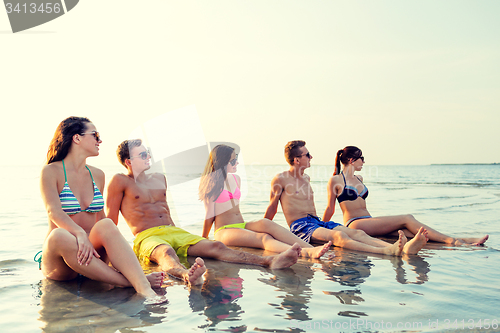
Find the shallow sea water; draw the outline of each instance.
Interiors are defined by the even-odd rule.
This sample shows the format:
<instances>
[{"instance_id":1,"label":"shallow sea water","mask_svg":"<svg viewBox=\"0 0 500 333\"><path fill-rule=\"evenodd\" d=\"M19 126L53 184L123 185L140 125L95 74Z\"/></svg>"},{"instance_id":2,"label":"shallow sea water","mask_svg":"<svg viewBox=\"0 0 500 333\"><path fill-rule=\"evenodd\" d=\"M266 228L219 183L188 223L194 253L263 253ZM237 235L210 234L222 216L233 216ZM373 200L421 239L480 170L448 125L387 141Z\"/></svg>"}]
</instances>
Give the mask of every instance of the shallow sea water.
<instances>
[{"instance_id":1,"label":"shallow sea water","mask_svg":"<svg viewBox=\"0 0 500 333\"><path fill-rule=\"evenodd\" d=\"M175 332L196 331L221 332L431 332L452 331L473 332L500 331L499 301L498 268L500 261L500 233L498 229L500 201L500 166L367 166L362 174L370 191L367 203L372 216L412 213L419 220L443 232L457 236L475 236L491 234L485 248L451 247L433 243L428 245L417 255L401 259L334 248L334 260L301 260L289 269L273 271L261 267L225 263L207 259L208 272L204 286L190 290L177 280L167 279L163 288L157 292L167 295L168 303L146 306L131 288L114 288L83 278L68 282L54 282L43 278L32 256L40 249L47 229L46 215L39 196L38 181L39 167L2 167L2 174L7 175L0 198L0 332L163 332L168 329ZM286 166L251 165L238 171L244 180L241 210L246 220L261 218L267 206L270 180L278 172L285 170ZM195 186L187 186L182 192L182 200L172 198L180 189L172 189L169 200L177 220L187 211L193 212L190 220L181 226L194 233L201 234L200 208L195 195ZM316 166L307 170L312 179L318 215L322 215L326 202L326 181L333 170L332 166ZM133 238L122 220L119 225L126 238L131 242ZM108 179L120 168L103 168ZM278 213L275 222L286 225L282 214ZM270 254L261 250L243 249L256 254ZM342 221L339 208L332 220ZM153 265L144 267L146 271L158 269ZM195 258L186 258L186 266Z\"/></svg>"}]
</instances>

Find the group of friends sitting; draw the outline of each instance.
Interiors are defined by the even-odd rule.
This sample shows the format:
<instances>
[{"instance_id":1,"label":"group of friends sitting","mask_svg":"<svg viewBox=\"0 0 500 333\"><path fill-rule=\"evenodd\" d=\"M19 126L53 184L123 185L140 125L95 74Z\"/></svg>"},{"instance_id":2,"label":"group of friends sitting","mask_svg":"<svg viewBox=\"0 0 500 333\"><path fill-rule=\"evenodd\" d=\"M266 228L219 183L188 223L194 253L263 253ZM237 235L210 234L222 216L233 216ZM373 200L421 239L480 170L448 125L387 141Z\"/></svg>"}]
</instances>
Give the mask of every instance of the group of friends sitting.
<instances>
[{"instance_id":1,"label":"group of friends sitting","mask_svg":"<svg viewBox=\"0 0 500 333\"><path fill-rule=\"evenodd\" d=\"M482 245L489 237L471 238L455 238L441 233L419 222L411 215L372 217L365 206L368 191L360 175L354 175L363 168L364 158L360 149L349 146L337 152L334 175L328 181L328 205L321 219L317 215L309 176L305 172L313 158L303 141L289 141L285 147L285 156L290 168L272 178L270 202L263 219L246 223L240 212L241 178L236 174L238 162L234 147L219 145L212 149L199 185L199 199L203 201L206 211L202 235L194 235L174 225L167 201L167 183L165 174L145 172L151 168L151 155L140 139L123 141L117 148L118 161L126 168L126 173L113 175L104 198L105 176L103 171L86 164L86 158L99 155L100 135L93 123L85 117L68 117L60 123L49 146L46 163L41 174L41 193L48 214L49 230L43 246L41 268L45 277L55 280L71 280L80 275L116 286L134 287L137 292L153 302L162 301L153 289L161 287L166 274L182 280L189 286L203 284L206 267L202 257L235 263L259 265L273 269L281 269L296 264L298 257L319 258L326 255L332 245L358 251L397 256L417 254L429 240L454 245ZM120 211L135 237L132 249L117 227ZM236 246L258 248L277 253L273 256L260 256L227 247ZM145 275L138 260L156 263L160 271ZM289 229L272 221L280 203ZM343 213L343 224L330 221L337 201ZM179 257L197 257L190 269L181 264ZM392 245L374 236L394 235L397 239ZM207 239L214 225L214 240ZM310 242L323 244L314 247Z\"/></svg>"}]
</instances>

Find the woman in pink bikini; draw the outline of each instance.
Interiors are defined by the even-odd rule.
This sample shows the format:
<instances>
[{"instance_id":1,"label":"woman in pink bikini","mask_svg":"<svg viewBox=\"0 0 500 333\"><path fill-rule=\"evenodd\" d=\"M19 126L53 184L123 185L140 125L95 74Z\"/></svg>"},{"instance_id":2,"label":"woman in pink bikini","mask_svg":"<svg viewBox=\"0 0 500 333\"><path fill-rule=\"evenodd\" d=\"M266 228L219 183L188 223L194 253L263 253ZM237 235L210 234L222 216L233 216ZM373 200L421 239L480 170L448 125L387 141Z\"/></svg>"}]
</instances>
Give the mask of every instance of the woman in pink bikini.
<instances>
[{"instance_id":1,"label":"woman in pink bikini","mask_svg":"<svg viewBox=\"0 0 500 333\"><path fill-rule=\"evenodd\" d=\"M301 253L302 257L318 258L325 254L331 246L331 241L322 246L314 247L300 239L285 228L268 219L263 219L251 222L245 222L239 209L239 200L241 196L240 186L241 182L240 177L234 174L237 170L238 163L234 148L224 145L217 145L211 152L201 179L199 189L199 198L205 203L206 214L202 236L207 239L211 228L215 221L214 239L230 246L242 246L262 249L280 253L289 249L294 243L298 243L302 248Z\"/></svg>"},{"instance_id":2,"label":"woman in pink bikini","mask_svg":"<svg viewBox=\"0 0 500 333\"><path fill-rule=\"evenodd\" d=\"M152 288L162 286L164 273L158 272L145 276L143 271L131 247L111 219L107 219L103 210L104 203L102 194L105 180L104 173L99 169L86 164L87 157L98 156L101 141L99 133L89 119L81 117L69 117L60 123L51 142L47 155L47 163L41 171L41 193L48 215L49 230L44 243L41 262L41 268L44 276L50 279L61 281L74 279L80 274L91 279L122 287L134 287L137 292L153 302L161 301Z\"/></svg>"},{"instance_id":3,"label":"woman in pink bikini","mask_svg":"<svg viewBox=\"0 0 500 333\"><path fill-rule=\"evenodd\" d=\"M407 236L413 237L422 226L428 231L428 238L432 241L445 243L455 245L481 245L488 239L488 235L481 238L455 238L441 233L415 219L412 215L400 215L394 216L372 217L368 211L366 205L366 199L368 195L368 188L362 183L363 177L353 174L362 169L364 163L364 158L360 149L353 146L348 146L337 152L335 164L335 170L334 174L330 179L327 186L328 198L328 204L323 216L323 221L329 221L335 210L335 202L338 201L343 213L344 223L346 227L363 230L369 235L374 236L380 236L403 230ZM341 163L344 167L340 172Z\"/></svg>"}]
</instances>

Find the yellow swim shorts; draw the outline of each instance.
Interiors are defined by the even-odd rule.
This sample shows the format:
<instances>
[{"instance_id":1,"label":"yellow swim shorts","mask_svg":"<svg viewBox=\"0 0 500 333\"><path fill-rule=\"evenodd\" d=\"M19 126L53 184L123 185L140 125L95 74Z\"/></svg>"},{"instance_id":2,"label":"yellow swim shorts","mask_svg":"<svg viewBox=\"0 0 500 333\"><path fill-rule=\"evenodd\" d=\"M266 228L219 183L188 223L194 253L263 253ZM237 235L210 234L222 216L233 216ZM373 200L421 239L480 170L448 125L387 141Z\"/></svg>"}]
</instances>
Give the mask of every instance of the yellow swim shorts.
<instances>
[{"instance_id":1,"label":"yellow swim shorts","mask_svg":"<svg viewBox=\"0 0 500 333\"><path fill-rule=\"evenodd\" d=\"M205 238L190 233L180 228L173 226L166 225L164 226L153 227L143 231L136 235L134 242L133 249L137 257L142 260L147 264L149 263L150 255L157 246L165 244L170 245L176 252L178 256L187 256L188 247L196 244Z\"/></svg>"}]
</instances>

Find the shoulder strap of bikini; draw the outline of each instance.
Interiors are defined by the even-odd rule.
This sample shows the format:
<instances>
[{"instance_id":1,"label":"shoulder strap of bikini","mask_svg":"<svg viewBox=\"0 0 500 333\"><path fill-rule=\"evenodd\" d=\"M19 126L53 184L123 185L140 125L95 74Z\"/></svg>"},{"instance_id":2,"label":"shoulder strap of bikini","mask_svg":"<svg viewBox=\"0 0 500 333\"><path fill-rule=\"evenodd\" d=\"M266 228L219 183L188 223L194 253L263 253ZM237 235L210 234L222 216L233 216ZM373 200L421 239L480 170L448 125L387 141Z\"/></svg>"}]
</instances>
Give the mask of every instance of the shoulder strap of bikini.
<instances>
[{"instance_id":1,"label":"shoulder strap of bikini","mask_svg":"<svg viewBox=\"0 0 500 333\"><path fill-rule=\"evenodd\" d=\"M87 167L89 166L85 166L89 172L90 175L93 183L95 184L95 182L94 182L92 174L89 168Z\"/></svg>"},{"instance_id":2,"label":"shoulder strap of bikini","mask_svg":"<svg viewBox=\"0 0 500 333\"><path fill-rule=\"evenodd\" d=\"M67 182L67 179L65 167L64 160L62 160L62 162L65 178L65 182Z\"/></svg>"},{"instance_id":3,"label":"shoulder strap of bikini","mask_svg":"<svg viewBox=\"0 0 500 333\"><path fill-rule=\"evenodd\" d=\"M237 188L239 188L238 182L236 177L234 173L233 176L233 177L236 183Z\"/></svg>"}]
</instances>

